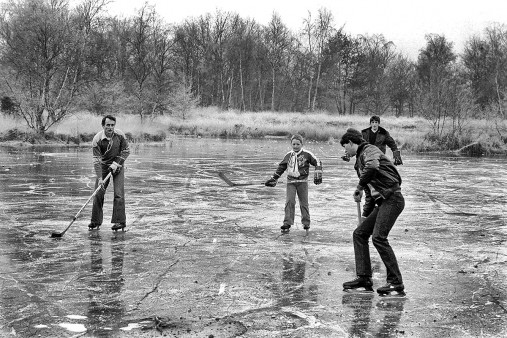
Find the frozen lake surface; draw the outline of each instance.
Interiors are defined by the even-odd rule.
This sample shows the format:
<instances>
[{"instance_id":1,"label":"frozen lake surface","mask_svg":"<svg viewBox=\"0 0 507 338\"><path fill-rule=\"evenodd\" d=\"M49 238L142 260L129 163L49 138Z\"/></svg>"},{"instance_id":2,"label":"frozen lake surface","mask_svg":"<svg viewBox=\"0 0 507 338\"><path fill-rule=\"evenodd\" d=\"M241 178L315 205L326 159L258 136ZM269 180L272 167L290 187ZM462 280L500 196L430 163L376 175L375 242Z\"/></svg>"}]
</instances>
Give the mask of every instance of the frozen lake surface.
<instances>
[{"instance_id":1,"label":"frozen lake surface","mask_svg":"<svg viewBox=\"0 0 507 338\"><path fill-rule=\"evenodd\" d=\"M284 184L269 189L260 184L270 176L290 146L287 140L261 140L173 139L162 144L150 145L131 144L131 157L126 162L127 233L112 233L107 222L97 231L88 232L91 204L61 239L50 238L51 232L63 230L92 193L94 176L90 148L0 148L0 235L1 290L0 335L7 337L160 337L272 337L507 337L507 251L506 246L507 162L506 158L464 158L421 155L403 155L404 165L398 167L404 180L402 187L407 206L390 234L390 241L397 255L405 281L407 298L390 300L376 296L343 293L341 284L355 276L351 236L357 221L355 204L351 196L357 182L352 163L339 160L344 149L338 144L308 143L304 146L321 158L324 166L323 185L310 185L311 232L307 238L302 228L297 205L295 225L289 235L280 235L285 197ZM374 288L384 284L386 271L372 246L372 260L375 266ZM217 176L222 171L234 182L260 182L252 186L230 187ZM112 191L106 193L105 222L111 217Z\"/></svg>"}]
</instances>

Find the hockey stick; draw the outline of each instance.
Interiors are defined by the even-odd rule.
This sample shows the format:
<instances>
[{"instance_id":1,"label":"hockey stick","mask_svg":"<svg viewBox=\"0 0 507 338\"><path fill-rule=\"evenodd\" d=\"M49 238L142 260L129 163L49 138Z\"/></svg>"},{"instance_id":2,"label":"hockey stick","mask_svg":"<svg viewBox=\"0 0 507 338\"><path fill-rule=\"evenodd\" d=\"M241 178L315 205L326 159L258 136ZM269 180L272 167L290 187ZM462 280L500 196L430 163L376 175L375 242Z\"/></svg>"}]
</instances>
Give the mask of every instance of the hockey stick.
<instances>
[{"instance_id":1,"label":"hockey stick","mask_svg":"<svg viewBox=\"0 0 507 338\"><path fill-rule=\"evenodd\" d=\"M360 202L356 202L357 204L357 212L358 222L358 226L360 226L362 222L361 219L361 204Z\"/></svg>"},{"instance_id":2,"label":"hockey stick","mask_svg":"<svg viewBox=\"0 0 507 338\"><path fill-rule=\"evenodd\" d=\"M72 219L70 223L65 229L62 233L53 232L50 237L53 238L58 238L62 237L71 226L76 220L83 210L97 193L101 189L103 189L103 185L109 180L112 175L112 172L109 172L109 173L104 179L102 184L98 186L91 196L90 196L86 202L76 214Z\"/></svg>"},{"instance_id":3,"label":"hockey stick","mask_svg":"<svg viewBox=\"0 0 507 338\"><path fill-rule=\"evenodd\" d=\"M236 183L232 182L225 174L224 172L219 172L218 175L228 186L232 187L245 186L264 185L264 182L254 182ZM308 182L306 181L308 180L294 180L289 182L288 183ZM278 181L278 183L285 183L282 181Z\"/></svg>"},{"instance_id":4,"label":"hockey stick","mask_svg":"<svg viewBox=\"0 0 507 338\"><path fill-rule=\"evenodd\" d=\"M219 176L228 186L233 187L239 186L243 186L260 185L265 183L263 182L257 182L239 183L235 183L230 180L225 174L224 172L219 172L218 174Z\"/></svg>"}]
</instances>

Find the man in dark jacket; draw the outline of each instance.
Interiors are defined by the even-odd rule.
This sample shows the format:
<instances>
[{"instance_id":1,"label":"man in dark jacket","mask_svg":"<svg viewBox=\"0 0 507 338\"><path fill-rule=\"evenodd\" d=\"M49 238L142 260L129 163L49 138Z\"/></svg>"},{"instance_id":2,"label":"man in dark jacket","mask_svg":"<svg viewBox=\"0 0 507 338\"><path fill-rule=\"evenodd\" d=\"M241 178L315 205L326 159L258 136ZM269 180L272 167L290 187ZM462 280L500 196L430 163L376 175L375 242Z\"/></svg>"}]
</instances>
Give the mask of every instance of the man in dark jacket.
<instances>
[{"instance_id":1,"label":"man in dark jacket","mask_svg":"<svg viewBox=\"0 0 507 338\"><path fill-rule=\"evenodd\" d=\"M394 159L394 165L402 165L401 153L398 149L396 143L387 130L381 127L380 126L380 117L374 114L370 119L370 127L362 130L361 132L363 139L367 142L376 146L385 154L386 150L386 144L392 150Z\"/></svg>"},{"instance_id":2,"label":"man in dark jacket","mask_svg":"<svg viewBox=\"0 0 507 338\"><path fill-rule=\"evenodd\" d=\"M130 154L129 146L124 133L115 128L116 122L116 118L110 115L106 115L102 120L102 130L96 134L92 141L92 147L94 168L96 175L95 189L100 185L104 187L94 196L91 220L89 227L91 229L98 228L102 224L103 218L103 207L105 191L108 185L109 181L103 182L110 171L113 175L112 176L114 192L113 209L111 223L113 223L112 230L124 229L126 224L125 204L124 193L124 172L123 168L124 162Z\"/></svg>"},{"instance_id":3,"label":"man in dark jacket","mask_svg":"<svg viewBox=\"0 0 507 338\"><path fill-rule=\"evenodd\" d=\"M359 203L364 192L366 201L363 209L362 222L354 231L353 238L357 279L343 284L344 290L354 290L363 288L367 291L372 291L372 271L369 250L369 237L372 236L372 242L379 254L386 268L387 276L386 275L387 284L376 291L382 296L393 292L399 295L404 295L404 288L402 276L394 252L387 239L389 233L398 217L404 209L405 203L401 190L402 179L393 163L376 147L366 142L358 131L354 129L348 129L339 142L345 149L346 154L351 157L356 156L355 169L359 178L358 184L354 194L354 200Z\"/></svg>"}]
</instances>

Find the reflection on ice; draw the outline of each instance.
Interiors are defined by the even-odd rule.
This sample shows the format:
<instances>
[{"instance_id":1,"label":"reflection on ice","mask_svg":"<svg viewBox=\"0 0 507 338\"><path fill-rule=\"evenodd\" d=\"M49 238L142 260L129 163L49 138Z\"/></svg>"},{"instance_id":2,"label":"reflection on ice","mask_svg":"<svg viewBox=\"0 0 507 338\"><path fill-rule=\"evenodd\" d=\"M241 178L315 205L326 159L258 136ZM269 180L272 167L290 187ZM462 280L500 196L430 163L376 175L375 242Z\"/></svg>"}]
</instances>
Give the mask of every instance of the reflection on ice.
<instances>
[{"instance_id":1,"label":"reflection on ice","mask_svg":"<svg viewBox=\"0 0 507 338\"><path fill-rule=\"evenodd\" d=\"M82 324L68 323L60 323L58 325L67 330L73 332L84 332L86 331L86 327Z\"/></svg>"},{"instance_id":2,"label":"reflection on ice","mask_svg":"<svg viewBox=\"0 0 507 338\"><path fill-rule=\"evenodd\" d=\"M86 316L78 315L67 315L66 318L73 319L84 319L88 318Z\"/></svg>"}]
</instances>

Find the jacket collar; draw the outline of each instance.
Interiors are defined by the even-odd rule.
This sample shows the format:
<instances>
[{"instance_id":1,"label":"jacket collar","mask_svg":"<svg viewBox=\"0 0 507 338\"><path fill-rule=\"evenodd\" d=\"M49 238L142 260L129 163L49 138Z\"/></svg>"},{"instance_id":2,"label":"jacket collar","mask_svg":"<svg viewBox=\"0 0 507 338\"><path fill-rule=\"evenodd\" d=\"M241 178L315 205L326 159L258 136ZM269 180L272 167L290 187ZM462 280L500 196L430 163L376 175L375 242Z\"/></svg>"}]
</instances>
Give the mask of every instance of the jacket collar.
<instances>
[{"instance_id":1,"label":"jacket collar","mask_svg":"<svg viewBox=\"0 0 507 338\"><path fill-rule=\"evenodd\" d=\"M377 133L382 134L386 134L386 130L383 127L379 126L377 132ZM372 129L370 128L372 127L369 127L365 129L364 128L363 132L368 131L369 131L373 133Z\"/></svg>"},{"instance_id":2,"label":"jacket collar","mask_svg":"<svg viewBox=\"0 0 507 338\"><path fill-rule=\"evenodd\" d=\"M297 156L298 155L303 151L303 148L301 148L300 151L296 152L292 151L293 154Z\"/></svg>"},{"instance_id":3,"label":"jacket collar","mask_svg":"<svg viewBox=\"0 0 507 338\"><path fill-rule=\"evenodd\" d=\"M358 154L362 153L363 150L365 146L369 145L369 143L368 142L365 142L361 143L358 147L358 148L356 152L356 158Z\"/></svg>"},{"instance_id":4,"label":"jacket collar","mask_svg":"<svg viewBox=\"0 0 507 338\"><path fill-rule=\"evenodd\" d=\"M107 139L111 139L116 133L116 131L113 131L113 136L112 134L111 138L108 138L106 135L104 130L101 130L99 136L101 141L102 140Z\"/></svg>"}]
</instances>

